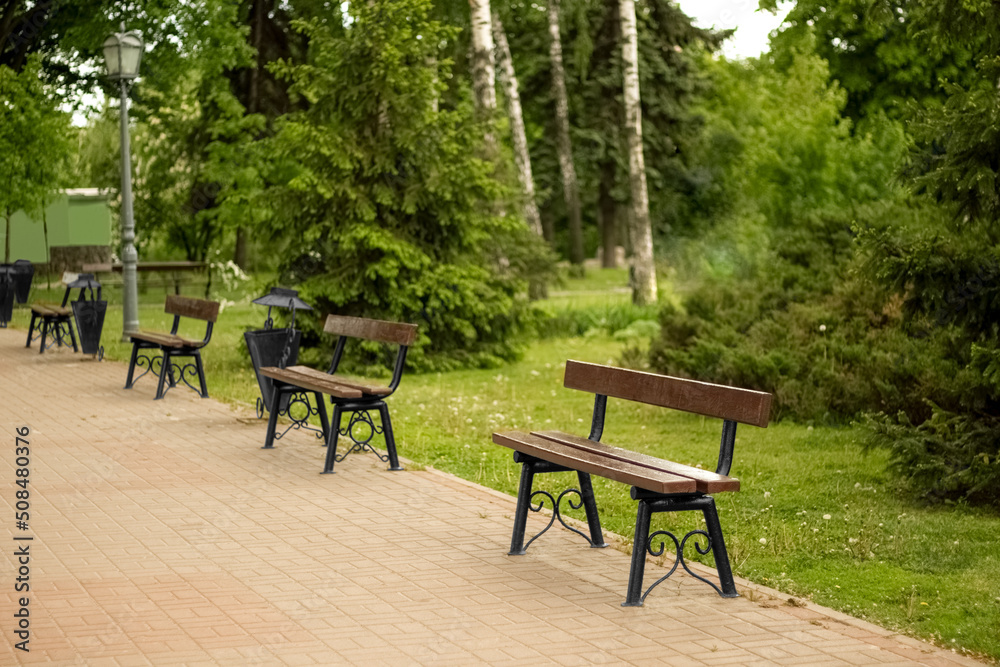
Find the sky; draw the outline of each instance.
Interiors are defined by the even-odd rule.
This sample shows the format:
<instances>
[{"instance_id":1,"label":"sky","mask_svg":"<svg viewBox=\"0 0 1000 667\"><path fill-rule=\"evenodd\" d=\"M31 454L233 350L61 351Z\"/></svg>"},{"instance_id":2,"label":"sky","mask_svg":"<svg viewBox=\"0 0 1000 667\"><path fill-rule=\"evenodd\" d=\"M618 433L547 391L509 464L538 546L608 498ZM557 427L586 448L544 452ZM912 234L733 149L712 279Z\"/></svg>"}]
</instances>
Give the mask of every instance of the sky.
<instances>
[{"instance_id":1,"label":"sky","mask_svg":"<svg viewBox=\"0 0 1000 667\"><path fill-rule=\"evenodd\" d=\"M759 0L677 0L680 7L700 27L721 29L736 28L736 33L723 44L722 53L728 58L733 59L755 57L767 49L768 34L779 25L792 6L792 2L783 2L777 15L757 10Z\"/></svg>"}]
</instances>

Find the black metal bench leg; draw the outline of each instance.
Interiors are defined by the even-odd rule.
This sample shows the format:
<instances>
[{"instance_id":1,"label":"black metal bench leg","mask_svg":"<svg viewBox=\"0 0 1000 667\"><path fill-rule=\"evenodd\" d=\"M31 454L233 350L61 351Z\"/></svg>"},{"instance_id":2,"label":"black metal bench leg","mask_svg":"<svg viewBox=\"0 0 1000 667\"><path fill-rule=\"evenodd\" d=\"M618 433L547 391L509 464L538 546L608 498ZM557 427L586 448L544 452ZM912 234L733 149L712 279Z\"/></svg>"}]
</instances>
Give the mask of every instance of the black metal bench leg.
<instances>
[{"instance_id":1,"label":"black metal bench leg","mask_svg":"<svg viewBox=\"0 0 1000 667\"><path fill-rule=\"evenodd\" d=\"M199 378L202 398L208 398L208 393L202 360L199 352L195 351L193 356L194 356L196 363L196 368Z\"/></svg>"},{"instance_id":2,"label":"black metal bench leg","mask_svg":"<svg viewBox=\"0 0 1000 667\"><path fill-rule=\"evenodd\" d=\"M626 600L621 606L633 606L637 607L643 605L643 593L642 588L652 510L646 500L639 500L638 505L634 539L633 543L629 579Z\"/></svg>"},{"instance_id":3,"label":"black metal bench leg","mask_svg":"<svg viewBox=\"0 0 1000 667\"><path fill-rule=\"evenodd\" d=\"M591 536L591 548L603 548L608 546L604 540L590 474L577 471L577 473L582 499L586 513L588 525Z\"/></svg>"},{"instance_id":4,"label":"black metal bench leg","mask_svg":"<svg viewBox=\"0 0 1000 667\"><path fill-rule=\"evenodd\" d=\"M708 496L708 505L702 509L711 543L712 551L720 581L722 591L721 596L728 598L739 597L734 581L726 547L714 500Z\"/></svg>"},{"instance_id":5,"label":"black metal bench leg","mask_svg":"<svg viewBox=\"0 0 1000 667\"><path fill-rule=\"evenodd\" d=\"M70 337L74 352L79 352L74 332L73 326L71 321L67 320L67 327Z\"/></svg>"},{"instance_id":6,"label":"black metal bench leg","mask_svg":"<svg viewBox=\"0 0 1000 667\"><path fill-rule=\"evenodd\" d=\"M383 431L390 463L389 470L394 471L400 471L405 469L399 464L394 436L390 417L387 405L383 403L378 406L378 409L382 423Z\"/></svg>"},{"instance_id":7,"label":"black metal bench leg","mask_svg":"<svg viewBox=\"0 0 1000 667\"><path fill-rule=\"evenodd\" d=\"M526 551L524 545L524 536L526 528L527 517L531 502L533 478L535 473L531 461L523 461L513 528L510 550L507 555L524 555Z\"/></svg>"},{"instance_id":8,"label":"black metal bench leg","mask_svg":"<svg viewBox=\"0 0 1000 667\"><path fill-rule=\"evenodd\" d=\"M334 404L332 416L330 421L325 464L322 474L334 474L334 467L341 421L343 412L340 405Z\"/></svg>"},{"instance_id":9,"label":"black metal bench leg","mask_svg":"<svg viewBox=\"0 0 1000 667\"><path fill-rule=\"evenodd\" d=\"M272 406L269 412L267 432L266 432L264 449L272 449L274 444L279 408L285 392L286 387L280 387L276 384L273 391L272 398Z\"/></svg>"},{"instance_id":10,"label":"black metal bench leg","mask_svg":"<svg viewBox=\"0 0 1000 667\"><path fill-rule=\"evenodd\" d=\"M27 337L26 348L30 348L30 344L32 340L32 335L35 329L37 317L36 313L32 312L31 321L30 319L29 329Z\"/></svg>"},{"instance_id":11,"label":"black metal bench leg","mask_svg":"<svg viewBox=\"0 0 1000 667\"><path fill-rule=\"evenodd\" d=\"M49 327L49 318L42 316L42 333L40 343L40 348L39 352L40 354L44 353L45 348L46 344L46 338L48 333Z\"/></svg>"},{"instance_id":12,"label":"black metal bench leg","mask_svg":"<svg viewBox=\"0 0 1000 667\"><path fill-rule=\"evenodd\" d=\"M162 349L162 360L158 384L157 393L154 400L158 400L162 399L165 393L165 384L168 376L170 376L171 388L174 384L172 374L170 369L171 357L167 349Z\"/></svg>"},{"instance_id":13,"label":"black metal bench leg","mask_svg":"<svg viewBox=\"0 0 1000 667\"><path fill-rule=\"evenodd\" d=\"M325 405L324 395L319 392L313 392L316 403L316 407L319 414L324 444L328 442L330 431L329 421Z\"/></svg>"},{"instance_id":14,"label":"black metal bench leg","mask_svg":"<svg viewBox=\"0 0 1000 667\"><path fill-rule=\"evenodd\" d=\"M133 347L130 359L125 389L131 389L133 385L134 370L136 365L139 348L139 344L137 341L133 341Z\"/></svg>"}]
</instances>

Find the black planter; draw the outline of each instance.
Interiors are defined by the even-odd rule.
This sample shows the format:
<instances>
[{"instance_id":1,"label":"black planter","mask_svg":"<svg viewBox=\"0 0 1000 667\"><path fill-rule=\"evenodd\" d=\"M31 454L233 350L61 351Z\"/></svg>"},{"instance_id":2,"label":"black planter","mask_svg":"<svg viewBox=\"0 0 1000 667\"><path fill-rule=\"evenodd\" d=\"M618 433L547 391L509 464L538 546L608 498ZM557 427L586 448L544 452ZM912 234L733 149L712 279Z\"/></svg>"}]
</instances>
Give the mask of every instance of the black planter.
<instances>
[{"instance_id":1,"label":"black planter","mask_svg":"<svg viewBox=\"0 0 1000 667\"><path fill-rule=\"evenodd\" d=\"M284 368L296 364L301 337L299 330L285 328L283 329L264 329L245 332L244 336L261 392L264 406L269 413L273 408L274 385L271 379L260 374L260 367L277 367ZM286 393L279 408L279 412L287 409L289 397ZM290 342L288 335L292 331Z\"/></svg>"},{"instance_id":2,"label":"black planter","mask_svg":"<svg viewBox=\"0 0 1000 667\"><path fill-rule=\"evenodd\" d=\"M72 302L72 306L81 348L82 354L98 354L100 350L100 341L108 303L106 300L78 300Z\"/></svg>"}]
</instances>

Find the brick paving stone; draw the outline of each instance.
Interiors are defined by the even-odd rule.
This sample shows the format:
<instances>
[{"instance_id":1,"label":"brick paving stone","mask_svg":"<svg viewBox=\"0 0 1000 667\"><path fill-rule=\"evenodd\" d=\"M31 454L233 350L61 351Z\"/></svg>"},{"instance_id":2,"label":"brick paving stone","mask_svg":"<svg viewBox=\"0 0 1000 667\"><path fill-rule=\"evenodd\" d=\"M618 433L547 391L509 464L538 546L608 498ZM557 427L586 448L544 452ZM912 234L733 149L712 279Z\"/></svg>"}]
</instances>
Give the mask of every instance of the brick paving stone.
<instances>
[{"instance_id":1,"label":"brick paving stone","mask_svg":"<svg viewBox=\"0 0 1000 667\"><path fill-rule=\"evenodd\" d=\"M265 426L251 411L201 399L181 386L157 402L149 376L126 392L124 364L90 361L68 352L39 355L23 348L23 332L0 330L0 418L5 432L24 424L32 428L32 652L17 651L9 641L0 643L0 664L123 665L396 665L401 662L439 666L479 664L611 664L733 667L749 665L913 665L955 667L981 664L816 605L794 606L780 593L737 579L743 598L726 600L682 572L657 587L642 608L622 608L630 558L617 549L592 549L568 531L552 530L523 556L507 556L515 499L432 469L390 473L372 455L350 455L332 475L319 475L324 449L310 433L292 432L271 451L259 448ZM16 602L6 564L0 571L0 628L9 640L9 612ZM12 457L0 455L0 476L14 480ZM0 516L11 516L11 493L0 493ZM532 516L529 529L540 530L548 516ZM665 570L649 559L649 582ZM714 579L715 571L694 563L695 571ZM405 430L401 419L400 448L405 453Z\"/></svg>"}]
</instances>

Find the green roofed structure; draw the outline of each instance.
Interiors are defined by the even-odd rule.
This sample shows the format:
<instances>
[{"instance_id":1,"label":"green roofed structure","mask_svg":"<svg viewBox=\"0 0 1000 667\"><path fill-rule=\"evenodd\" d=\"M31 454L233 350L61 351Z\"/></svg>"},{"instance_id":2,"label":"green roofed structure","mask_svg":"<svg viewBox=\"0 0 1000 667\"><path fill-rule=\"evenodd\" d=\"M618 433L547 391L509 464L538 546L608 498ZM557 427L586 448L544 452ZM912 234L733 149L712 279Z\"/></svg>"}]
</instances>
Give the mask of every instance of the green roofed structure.
<instances>
[{"instance_id":1,"label":"green roofed structure","mask_svg":"<svg viewBox=\"0 0 1000 667\"><path fill-rule=\"evenodd\" d=\"M109 262L111 258L112 226L107 192L96 189L74 189L62 191L45 210L43 218L34 219L22 211L15 212L10 219L9 257L4 260L10 262L19 259L26 259L37 264L51 264L50 269L57 273L68 270L78 272L84 263ZM0 225L0 248L7 248L8 225Z\"/></svg>"}]
</instances>

